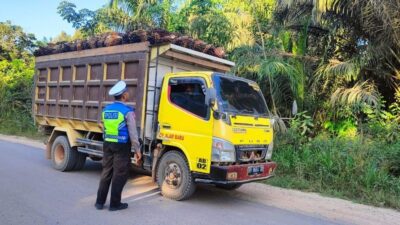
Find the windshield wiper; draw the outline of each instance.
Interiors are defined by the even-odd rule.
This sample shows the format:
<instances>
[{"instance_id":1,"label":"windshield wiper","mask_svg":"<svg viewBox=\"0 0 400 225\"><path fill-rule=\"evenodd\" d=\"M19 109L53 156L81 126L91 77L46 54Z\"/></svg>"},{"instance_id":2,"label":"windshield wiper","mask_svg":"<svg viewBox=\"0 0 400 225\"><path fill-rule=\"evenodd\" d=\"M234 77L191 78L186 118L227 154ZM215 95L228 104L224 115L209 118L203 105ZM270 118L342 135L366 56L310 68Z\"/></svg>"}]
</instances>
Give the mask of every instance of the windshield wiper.
<instances>
[{"instance_id":1,"label":"windshield wiper","mask_svg":"<svg viewBox=\"0 0 400 225\"><path fill-rule=\"evenodd\" d=\"M238 112L243 113L249 113L253 114L255 112L247 109L243 109Z\"/></svg>"},{"instance_id":2,"label":"windshield wiper","mask_svg":"<svg viewBox=\"0 0 400 225\"><path fill-rule=\"evenodd\" d=\"M240 114L252 116L257 117L268 117L268 114L266 113L257 113L259 112L252 110L244 109L237 112L241 113Z\"/></svg>"}]
</instances>

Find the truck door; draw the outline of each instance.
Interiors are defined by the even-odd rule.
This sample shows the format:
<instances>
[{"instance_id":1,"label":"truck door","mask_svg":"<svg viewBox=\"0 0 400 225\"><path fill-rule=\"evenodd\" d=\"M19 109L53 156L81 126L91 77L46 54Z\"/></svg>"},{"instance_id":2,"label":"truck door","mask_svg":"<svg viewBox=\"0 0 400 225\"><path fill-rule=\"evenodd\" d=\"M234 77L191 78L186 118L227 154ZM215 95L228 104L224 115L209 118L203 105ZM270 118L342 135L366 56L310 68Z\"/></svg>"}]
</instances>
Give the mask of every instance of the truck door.
<instances>
[{"instance_id":1,"label":"truck door","mask_svg":"<svg viewBox=\"0 0 400 225\"><path fill-rule=\"evenodd\" d=\"M159 121L159 130L158 137L163 140L164 145L174 146L182 150L186 155L191 171L209 173L210 169L212 138L213 119L211 115L209 107L205 103L205 91L207 87L207 83L205 77L200 76L186 77L172 77L166 76L164 80L162 95L160 101L160 109L158 117Z\"/></svg>"}]
</instances>

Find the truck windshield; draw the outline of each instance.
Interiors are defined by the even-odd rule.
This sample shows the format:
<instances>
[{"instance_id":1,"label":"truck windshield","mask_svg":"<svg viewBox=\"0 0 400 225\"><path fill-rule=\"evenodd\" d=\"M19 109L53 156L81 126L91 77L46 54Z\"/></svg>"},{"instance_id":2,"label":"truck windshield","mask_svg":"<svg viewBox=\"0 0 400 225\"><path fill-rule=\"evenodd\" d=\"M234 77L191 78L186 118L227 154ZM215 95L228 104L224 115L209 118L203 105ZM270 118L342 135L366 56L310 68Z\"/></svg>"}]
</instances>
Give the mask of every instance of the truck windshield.
<instances>
[{"instance_id":1,"label":"truck windshield","mask_svg":"<svg viewBox=\"0 0 400 225\"><path fill-rule=\"evenodd\" d=\"M237 114L253 115L260 116L268 116L269 114L264 98L258 86L254 82L218 74L214 74L212 79L217 93L217 98L218 106L221 111L226 112Z\"/></svg>"}]
</instances>

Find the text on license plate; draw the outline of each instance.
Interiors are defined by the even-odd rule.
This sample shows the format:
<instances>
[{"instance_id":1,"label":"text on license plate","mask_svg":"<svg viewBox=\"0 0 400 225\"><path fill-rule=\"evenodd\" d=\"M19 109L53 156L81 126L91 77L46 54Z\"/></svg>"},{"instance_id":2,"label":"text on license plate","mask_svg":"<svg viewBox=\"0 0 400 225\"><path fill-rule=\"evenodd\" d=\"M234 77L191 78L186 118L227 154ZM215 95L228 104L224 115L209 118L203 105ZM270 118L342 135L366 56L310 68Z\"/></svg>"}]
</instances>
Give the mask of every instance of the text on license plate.
<instances>
[{"instance_id":1,"label":"text on license plate","mask_svg":"<svg viewBox=\"0 0 400 225\"><path fill-rule=\"evenodd\" d=\"M248 167L248 175L253 175L262 174L264 171L264 166L250 166L252 167Z\"/></svg>"}]
</instances>

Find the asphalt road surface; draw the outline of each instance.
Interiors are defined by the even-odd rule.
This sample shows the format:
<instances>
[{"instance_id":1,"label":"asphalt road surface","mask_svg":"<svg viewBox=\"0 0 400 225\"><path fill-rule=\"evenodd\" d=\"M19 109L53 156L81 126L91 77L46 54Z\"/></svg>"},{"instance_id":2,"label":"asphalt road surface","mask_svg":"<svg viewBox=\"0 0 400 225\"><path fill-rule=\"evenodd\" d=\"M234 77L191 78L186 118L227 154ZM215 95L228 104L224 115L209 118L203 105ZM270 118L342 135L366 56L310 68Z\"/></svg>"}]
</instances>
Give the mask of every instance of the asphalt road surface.
<instances>
[{"instance_id":1,"label":"asphalt road surface","mask_svg":"<svg viewBox=\"0 0 400 225\"><path fill-rule=\"evenodd\" d=\"M88 224L141 224L184 224L219 224L239 225L248 224L302 224L306 225L317 224L351 224L339 219L326 218L317 213L305 213L269 205L267 202L241 198L252 190L240 189L231 193L209 186L200 186L192 198L185 201L179 202L163 198L149 177L133 174L124 189L122 202L129 202L129 208L121 211L111 212L107 210L108 202L104 210L95 210L94 205L101 169L101 163L88 160L84 169L77 172L60 172L53 169L50 161L45 159L43 150L35 147L0 140L0 224L4 225L13 224L17 225L21 224L75 224L79 225Z\"/></svg>"}]
</instances>

